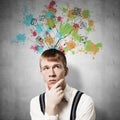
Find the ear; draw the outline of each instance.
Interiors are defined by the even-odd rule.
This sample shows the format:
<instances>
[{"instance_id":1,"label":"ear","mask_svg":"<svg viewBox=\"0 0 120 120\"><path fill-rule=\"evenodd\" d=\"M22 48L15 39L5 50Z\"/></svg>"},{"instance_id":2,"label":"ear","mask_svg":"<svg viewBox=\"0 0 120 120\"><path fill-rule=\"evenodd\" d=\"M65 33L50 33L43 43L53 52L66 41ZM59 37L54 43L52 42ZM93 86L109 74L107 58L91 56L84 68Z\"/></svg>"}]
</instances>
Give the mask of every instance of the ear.
<instances>
[{"instance_id":1,"label":"ear","mask_svg":"<svg viewBox=\"0 0 120 120\"><path fill-rule=\"evenodd\" d=\"M41 68L40 69L40 75L43 80L43 76Z\"/></svg>"},{"instance_id":2,"label":"ear","mask_svg":"<svg viewBox=\"0 0 120 120\"><path fill-rule=\"evenodd\" d=\"M65 70L65 75L66 77L69 71L68 67L66 67Z\"/></svg>"}]
</instances>

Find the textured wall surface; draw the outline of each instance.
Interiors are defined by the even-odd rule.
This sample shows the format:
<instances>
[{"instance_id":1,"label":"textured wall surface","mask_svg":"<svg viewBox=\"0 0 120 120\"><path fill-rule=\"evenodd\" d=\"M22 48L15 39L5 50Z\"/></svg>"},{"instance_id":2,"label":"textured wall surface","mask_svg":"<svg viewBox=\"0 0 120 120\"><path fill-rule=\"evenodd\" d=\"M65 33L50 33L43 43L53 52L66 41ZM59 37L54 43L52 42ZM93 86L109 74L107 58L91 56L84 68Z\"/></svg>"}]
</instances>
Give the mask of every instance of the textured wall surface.
<instances>
[{"instance_id":1,"label":"textured wall surface","mask_svg":"<svg viewBox=\"0 0 120 120\"><path fill-rule=\"evenodd\" d=\"M118 0L59 0L59 5L63 5L64 2L68 2L72 5L79 6L88 9L92 11L92 16L95 22L96 28L95 32L91 36L94 40L102 42L103 44L102 50L97 54L94 60L89 56L85 55L67 55L68 60L68 64L70 69L69 71L69 75L66 79L68 83L81 90L92 97L94 101L97 115L97 120L120 120L120 67L120 21L120 1ZM38 14L40 10L44 7L44 4L49 0L0 0L0 26L1 30L0 35L0 120L30 120L29 109L29 103L32 97L40 94L44 89L44 84L39 74L39 55L30 50L28 44L20 45L14 45L10 42L15 36L18 33L26 30L26 28L21 25L18 21L20 21L22 17L22 12L24 5L29 6L34 13L34 14Z\"/></svg>"}]
</instances>

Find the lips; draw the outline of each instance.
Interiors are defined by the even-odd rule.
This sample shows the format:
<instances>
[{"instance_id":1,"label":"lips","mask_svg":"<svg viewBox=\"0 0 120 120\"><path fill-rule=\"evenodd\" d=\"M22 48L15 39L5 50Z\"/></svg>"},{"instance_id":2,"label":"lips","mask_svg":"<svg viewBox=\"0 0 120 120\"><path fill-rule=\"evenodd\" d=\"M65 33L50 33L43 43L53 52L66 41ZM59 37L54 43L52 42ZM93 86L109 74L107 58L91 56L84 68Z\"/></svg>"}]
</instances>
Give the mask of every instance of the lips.
<instances>
[{"instance_id":1,"label":"lips","mask_svg":"<svg viewBox=\"0 0 120 120\"><path fill-rule=\"evenodd\" d=\"M56 80L49 80L49 84L55 84L56 82Z\"/></svg>"}]
</instances>

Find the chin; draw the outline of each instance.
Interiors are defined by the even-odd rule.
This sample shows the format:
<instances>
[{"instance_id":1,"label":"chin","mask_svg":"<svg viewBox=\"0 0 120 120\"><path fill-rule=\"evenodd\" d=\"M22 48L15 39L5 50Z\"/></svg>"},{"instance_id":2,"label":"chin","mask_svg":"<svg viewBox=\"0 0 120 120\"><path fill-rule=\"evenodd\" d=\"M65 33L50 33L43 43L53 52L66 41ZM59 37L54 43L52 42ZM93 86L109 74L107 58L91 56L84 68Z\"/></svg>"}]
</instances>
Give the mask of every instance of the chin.
<instances>
[{"instance_id":1,"label":"chin","mask_svg":"<svg viewBox=\"0 0 120 120\"><path fill-rule=\"evenodd\" d=\"M53 84L51 85L49 85L49 89L50 89L55 85Z\"/></svg>"}]
</instances>

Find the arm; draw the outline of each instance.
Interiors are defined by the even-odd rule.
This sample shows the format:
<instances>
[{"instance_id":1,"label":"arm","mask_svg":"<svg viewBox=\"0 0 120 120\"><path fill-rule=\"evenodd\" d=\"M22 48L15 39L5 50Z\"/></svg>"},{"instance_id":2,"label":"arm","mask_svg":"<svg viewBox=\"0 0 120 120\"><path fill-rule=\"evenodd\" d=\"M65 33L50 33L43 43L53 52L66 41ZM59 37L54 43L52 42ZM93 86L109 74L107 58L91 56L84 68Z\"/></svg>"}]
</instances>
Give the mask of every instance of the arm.
<instances>
[{"instance_id":1,"label":"arm","mask_svg":"<svg viewBox=\"0 0 120 120\"><path fill-rule=\"evenodd\" d=\"M49 90L47 84L46 87L46 112L48 115L52 115L53 116L58 114L58 108L59 110L58 106L63 98L64 97L64 93L62 89L61 85L64 80L62 79L59 81Z\"/></svg>"},{"instance_id":2,"label":"arm","mask_svg":"<svg viewBox=\"0 0 120 120\"><path fill-rule=\"evenodd\" d=\"M44 116L43 113L41 111L39 105L40 107L39 100L39 96L38 96L34 98L33 98L30 103L30 112L31 120L57 120L58 117L56 116L49 116L46 112Z\"/></svg>"},{"instance_id":3,"label":"arm","mask_svg":"<svg viewBox=\"0 0 120 120\"><path fill-rule=\"evenodd\" d=\"M57 114L58 105L61 101L64 96L64 93L60 85L63 81L63 80L58 81L50 90L49 90L46 84L46 107L45 112L46 112L44 116L40 109L39 101L39 97L32 99L30 105L30 110L31 120L58 120L58 114L57 116L58 112Z\"/></svg>"}]
</instances>

